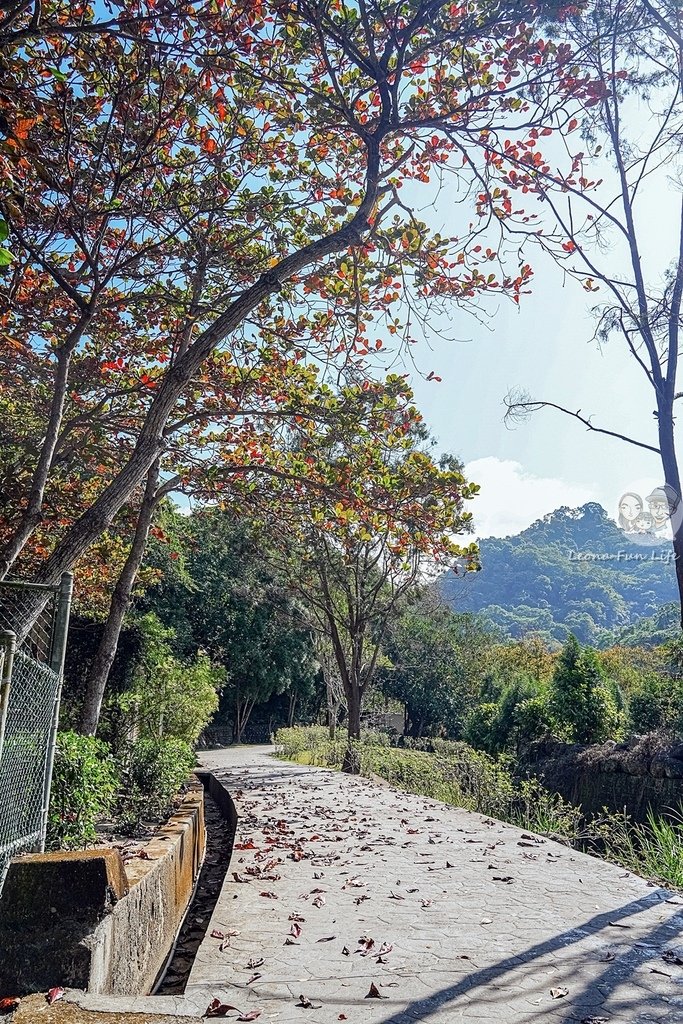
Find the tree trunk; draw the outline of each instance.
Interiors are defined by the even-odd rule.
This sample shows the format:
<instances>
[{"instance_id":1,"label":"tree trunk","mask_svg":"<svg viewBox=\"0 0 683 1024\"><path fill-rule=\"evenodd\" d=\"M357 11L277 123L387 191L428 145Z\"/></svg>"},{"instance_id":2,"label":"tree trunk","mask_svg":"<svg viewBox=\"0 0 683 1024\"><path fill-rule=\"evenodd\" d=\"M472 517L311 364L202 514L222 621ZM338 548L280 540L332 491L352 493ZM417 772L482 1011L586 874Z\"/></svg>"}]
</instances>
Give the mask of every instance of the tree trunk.
<instances>
[{"instance_id":1,"label":"tree trunk","mask_svg":"<svg viewBox=\"0 0 683 1024\"><path fill-rule=\"evenodd\" d=\"M92 312L83 314L62 348L57 353L57 363L50 409L38 460L32 479L25 510L18 524L10 536L0 557L0 580L5 577L20 554L41 520L45 489L59 439L63 419L65 399L68 386L70 363L72 355L92 317Z\"/></svg>"},{"instance_id":2,"label":"tree trunk","mask_svg":"<svg viewBox=\"0 0 683 1024\"><path fill-rule=\"evenodd\" d=\"M355 775L360 774L360 755L356 744L360 741L361 727L361 697L360 688L356 680L351 680L351 685L347 693L348 727L348 741L342 768L344 772Z\"/></svg>"},{"instance_id":3,"label":"tree trunk","mask_svg":"<svg viewBox=\"0 0 683 1024\"><path fill-rule=\"evenodd\" d=\"M156 492L159 473L159 461L153 464L148 475L145 491L138 518L132 545L112 595L109 613L101 640L87 678L85 698L81 714L79 731L85 735L95 735L100 717L102 703L109 675L115 656L125 615L130 606L132 593L136 578L145 553L151 523L158 501Z\"/></svg>"},{"instance_id":4,"label":"tree trunk","mask_svg":"<svg viewBox=\"0 0 683 1024\"><path fill-rule=\"evenodd\" d=\"M255 705L255 700L247 698L240 702L238 698L236 703L235 724L235 734L234 742L238 744L242 743L243 734Z\"/></svg>"},{"instance_id":5,"label":"tree trunk","mask_svg":"<svg viewBox=\"0 0 683 1024\"><path fill-rule=\"evenodd\" d=\"M294 692L294 694L290 694L289 700L288 713L288 727L292 729L294 722L295 712L297 701L297 696Z\"/></svg>"},{"instance_id":6,"label":"tree trunk","mask_svg":"<svg viewBox=\"0 0 683 1024\"><path fill-rule=\"evenodd\" d=\"M672 400L659 402L659 442L662 466L664 473L665 483L675 495L678 502L678 506L672 516L671 521L674 561L679 601L679 621L683 630L683 498L675 444Z\"/></svg>"}]
</instances>

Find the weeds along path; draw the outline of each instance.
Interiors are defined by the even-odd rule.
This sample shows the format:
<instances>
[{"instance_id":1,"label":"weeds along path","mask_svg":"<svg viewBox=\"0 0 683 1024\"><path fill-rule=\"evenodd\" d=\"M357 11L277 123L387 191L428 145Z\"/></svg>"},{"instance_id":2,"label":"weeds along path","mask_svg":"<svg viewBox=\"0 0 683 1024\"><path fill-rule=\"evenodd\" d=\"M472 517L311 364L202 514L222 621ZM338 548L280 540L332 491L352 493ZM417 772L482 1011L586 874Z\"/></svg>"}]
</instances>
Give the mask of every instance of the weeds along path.
<instances>
[{"instance_id":1,"label":"weeds along path","mask_svg":"<svg viewBox=\"0 0 683 1024\"><path fill-rule=\"evenodd\" d=\"M600 1024L680 1023L683 1018L683 899L603 862L489 818L362 779L278 761L267 747L207 752L202 759L233 795L240 819L230 870L190 976L186 996L211 1002L215 1011L256 1020L406 1024L416 1021L474 1021L518 1024L543 1021Z\"/></svg>"}]
</instances>

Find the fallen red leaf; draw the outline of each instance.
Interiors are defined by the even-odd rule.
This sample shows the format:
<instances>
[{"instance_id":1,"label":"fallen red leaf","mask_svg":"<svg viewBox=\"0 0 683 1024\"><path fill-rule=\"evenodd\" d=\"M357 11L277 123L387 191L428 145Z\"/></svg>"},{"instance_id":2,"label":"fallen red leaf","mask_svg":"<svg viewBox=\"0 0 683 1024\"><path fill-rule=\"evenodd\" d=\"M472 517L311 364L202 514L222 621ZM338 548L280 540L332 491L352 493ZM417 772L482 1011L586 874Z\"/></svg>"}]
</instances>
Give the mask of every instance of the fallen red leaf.
<instances>
[{"instance_id":1,"label":"fallen red leaf","mask_svg":"<svg viewBox=\"0 0 683 1024\"><path fill-rule=\"evenodd\" d=\"M5 997L0 1000L0 1014L4 1015L7 1014L13 1010L20 1004L20 997Z\"/></svg>"},{"instance_id":2,"label":"fallen red leaf","mask_svg":"<svg viewBox=\"0 0 683 1024\"><path fill-rule=\"evenodd\" d=\"M237 1007L227 1004L222 1003L218 998L214 998L208 1006L204 1014L205 1017L210 1018L224 1017L231 1011L241 1012Z\"/></svg>"},{"instance_id":3,"label":"fallen red leaf","mask_svg":"<svg viewBox=\"0 0 683 1024\"><path fill-rule=\"evenodd\" d=\"M388 997L382 995L377 987L373 982L370 987L369 991L365 997L366 998L375 998L379 999Z\"/></svg>"},{"instance_id":4,"label":"fallen red leaf","mask_svg":"<svg viewBox=\"0 0 683 1024\"><path fill-rule=\"evenodd\" d=\"M64 996L65 992L64 988L60 987L54 987L49 989L47 995L47 1001L49 1005L53 1004L55 1002L60 999Z\"/></svg>"}]
</instances>

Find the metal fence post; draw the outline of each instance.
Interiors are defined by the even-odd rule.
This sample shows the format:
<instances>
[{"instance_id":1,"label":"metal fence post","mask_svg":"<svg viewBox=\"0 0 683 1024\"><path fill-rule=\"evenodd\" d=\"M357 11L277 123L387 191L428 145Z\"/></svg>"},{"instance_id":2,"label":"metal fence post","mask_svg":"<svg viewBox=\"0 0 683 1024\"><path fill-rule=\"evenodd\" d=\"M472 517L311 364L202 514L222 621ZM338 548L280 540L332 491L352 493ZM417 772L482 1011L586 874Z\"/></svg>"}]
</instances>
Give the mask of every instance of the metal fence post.
<instances>
[{"instance_id":1,"label":"metal fence post","mask_svg":"<svg viewBox=\"0 0 683 1024\"><path fill-rule=\"evenodd\" d=\"M3 747L10 692L13 663L17 640L15 632L1 629L0 634L0 758L1 761Z\"/></svg>"},{"instance_id":2,"label":"metal fence post","mask_svg":"<svg viewBox=\"0 0 683 1024\"><path fill-rule=\"evenodd\" d=\"M44 852L48 820L50 794L56 746L65 655L73 587L73 573L63 573L57 594L53 639L50 660L50 667L58 677L58 684L56 688L49 740L44 783L40 850Z\"/></svg>"}]
</instances>

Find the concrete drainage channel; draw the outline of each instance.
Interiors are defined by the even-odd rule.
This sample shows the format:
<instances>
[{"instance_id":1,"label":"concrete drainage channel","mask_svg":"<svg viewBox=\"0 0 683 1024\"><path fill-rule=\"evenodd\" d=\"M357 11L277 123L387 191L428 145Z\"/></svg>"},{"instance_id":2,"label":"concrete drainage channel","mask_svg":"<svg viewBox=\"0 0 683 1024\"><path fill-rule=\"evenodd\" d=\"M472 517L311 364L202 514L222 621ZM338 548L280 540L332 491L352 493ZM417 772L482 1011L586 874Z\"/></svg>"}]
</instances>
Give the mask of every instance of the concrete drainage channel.
<instances>
[{"instance_id":1,"label":"concrete drainage channel","mask_svg":"<svg viewBox=\"0 0 683 1024\"><path fill-rule=\"evenodd\" d=\"M202 867L191 900L166 964L153 990L154 996L175 995L184 993L197 951L207 932L212 913L217 901L230 863L235 835L236 817L231 799L228 804L224 799L227 794L224 788L218 784L219 794L214 779L214 792L223 801L223 809L210 791L212 776L207 772L199 772L199 776L205 788L204 812L206 839L206 850Z\"/></svg>"},{"instance_id":2,"label":"concrete drainage channel","mask_svg":"<svg viewBox=\"0 0 683 1024\"><path fill-rule=\"evenodd\" d=\"M91 1022L98 1024L125 1020L126 1024L164 1024L181 1018L188 1023L201 1019L204 1009L183 995L196 953L205 934L229 864L237 819L231 796L211 773L198 770L196 783L168 823L125 866L117 850L99 850L27 856L12 863L0 902L0 998L28 992L10 1018L13 1024ZM56 985L67 989L63 998L48 1006L45 993Z\"/></svg>"}]
</instances>

